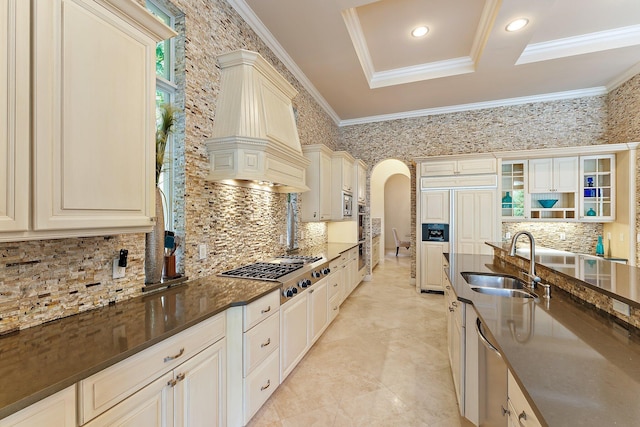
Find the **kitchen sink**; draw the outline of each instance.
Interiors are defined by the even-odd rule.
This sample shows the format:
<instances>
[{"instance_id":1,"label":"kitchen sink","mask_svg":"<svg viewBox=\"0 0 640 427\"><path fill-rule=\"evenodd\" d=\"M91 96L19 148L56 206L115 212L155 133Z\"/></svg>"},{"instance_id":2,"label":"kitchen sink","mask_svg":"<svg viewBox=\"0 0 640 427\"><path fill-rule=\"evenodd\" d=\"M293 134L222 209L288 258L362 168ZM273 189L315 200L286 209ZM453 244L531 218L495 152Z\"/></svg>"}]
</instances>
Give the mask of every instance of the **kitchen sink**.
<instances>
[{"instance_id":1,"label":"kitchen sink","mask_svg":"<svg viewBox=\"0 0 640 427\"><path fill-rule=\"evenodd\" d=\"M491 287L486 287L472 286L471 289L476 292L485 294L505 297L522 298L536 298L536 295L524 290L520 289L497 288Z\"/></svg>"},{"instance_id":2,"label":"kitchen sink","mask_svg":"<svg viewBox=\"0 0 640 427\"><path fill-rule=\"evenodd\" d=\"M523 289L525 285L523 281L513 276L496 274L487 273L463 272L461 274L467 283L473 287L480 287L514 289Z\"/></svg>"}]
</instances>

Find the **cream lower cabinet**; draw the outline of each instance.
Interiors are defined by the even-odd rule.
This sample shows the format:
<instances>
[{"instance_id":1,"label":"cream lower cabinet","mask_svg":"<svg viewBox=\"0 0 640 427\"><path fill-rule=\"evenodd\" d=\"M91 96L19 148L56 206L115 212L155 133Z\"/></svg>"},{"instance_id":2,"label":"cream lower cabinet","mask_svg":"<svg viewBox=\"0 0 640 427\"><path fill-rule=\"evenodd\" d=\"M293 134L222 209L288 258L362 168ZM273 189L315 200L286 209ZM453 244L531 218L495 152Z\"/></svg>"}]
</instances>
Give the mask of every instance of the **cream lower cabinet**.
<instances>
[{"instance_id":1,"label":"cream lower cabinet","mask_svg":"<svg viewBox=\"0 0 640 427\"><path fill-rule=\"evenodd\" d=\"M281 383L285 379L328 326L328 292L329 276L317 282L309 288L282 306L281 311Z\"/></svg>"},{"instance_id":2,"label":"cream lower cabinet","mask_svg":"<svg viewBox=\"0 0 640 427\"><path fill-rule=\"evenodd\" d=\"M529 427L539 427L542 425L536 416L523 393L519 387L512 374L508 371L508 404L509 408L508 417L508 427L520 427L524 426Z\"/></svg>"},{"instance_id":3,"label":"cream lower cabinet","mask_svg":"<svg viewBox=\"0 0 640 427\"><path fill-rule=\"evenodd\" d=\"M420 287L421 290L432 291L442 291L443 289L442 277L443 263L443 253L448 252L449 248L449 242L421 242Z\"/></svg>"},{"instance_id":4,"label":"cream lower cabinet","mask_svg":"<svg viewBox=\"0 0 640 427\"><path fill-rule=\"evenodd\" d=\"M227 310L227 426L234 427L245 426L280 384L279 356L280 344L280 291L274 291L243 307L233 307Z\"/></svg>"},{"instance_id":5,"label":"cream lower cabinet","mask_svg":"<svg viewBox=\"0 0 640 427\"><path fill-rule=\"evenodd\" d=\"M25 40L31 39L31 49L21 50L0 75L0 83L8 81L17 85L7 94L0 95L0 103L10 108L8 114L0 109L0 121L15 114L15 138L7 145L0 142L0 161L10 173L0 178L0 213L0 236L0 240L30 239L111 234L115 233L149 231L153 223L155 153L155 42L176 35L133 0L56 0L44 1L10 0L18 17L8 26L11 49L24 49ZM25 27L22 17L30 3L32 8L30 26ZM18 149L11 159L4 158L14 147ZM22 69L26 60L31 60L30 68ZM5 6L0 15L7 23ZM0 65L8 60L3 55ZM119 58L110 62L104 58ZM4 76L7 67L11 72Z\"/></svg>"},{"instance_id":6,"label":"cream lower cabinet","mask_svg":"<svg viewBox=\"0 0 640 427\"><path fill-rule=\"evenodd\" d=\"M328 277L328 281L327 285L328 289L328 304L327 308L328 310L328 325L338 316L343 293L343 282L342 275L343 271L339 268L337 262L334 264L332 263L331 269L332 273Z\"/></svg>"},{"instance_id":7,"label":"cream lower cabinet","mask_svg":"<svg viewBox=\"0 0 640 427\"><path fill-rule=\"evenodd\" d=\"M90 426L184 426L199 425L206 418L208 426L226 426L226 410L225 401L226 393L225 374L226 342L224 338L225 330L225 316L221 314L200 323L78 383L79 415L79 424Z\"/></svg>"},{"instance_id":8,"label":"cream lower cabinet","mask_svg":"<svg viewBox=\"0 0 640 427\"><path fill-rule=\"evenodd\" d=\"M372 271L379 263L380 259L380 236L376 236L372 238L371 246L372 244L372 262L371 267Z\"/></svg>"},{"instance_id":9,"label":"cream lower cabinet","mask_svg":"<svg viewBox=\"0 0 640 427\"><path fill-rule=\"evenodd\" d=\"M76 391L75 386L71 386L28 407L1 420L0 421L0 427L29 427L36 426L59 427L74 427L77 425L76 420Z\"/></svg>"},{"instance_id":10,"label":"cream lower cabinet","mask_svg":"<svg viewBox=\"0 0 640 427\"><path fill-rule=\"evenodd\" d=\"M465 359L464 355L465 349L465 333L464 304L457 300L457 297L449 280L445 275L444 281L445 303L446 307L447 323L448 351L455 391L461 415L464 415L464 402L465 396L464 391L465 385L464 381L465 371Z\"/></svg>"}]
</instances>

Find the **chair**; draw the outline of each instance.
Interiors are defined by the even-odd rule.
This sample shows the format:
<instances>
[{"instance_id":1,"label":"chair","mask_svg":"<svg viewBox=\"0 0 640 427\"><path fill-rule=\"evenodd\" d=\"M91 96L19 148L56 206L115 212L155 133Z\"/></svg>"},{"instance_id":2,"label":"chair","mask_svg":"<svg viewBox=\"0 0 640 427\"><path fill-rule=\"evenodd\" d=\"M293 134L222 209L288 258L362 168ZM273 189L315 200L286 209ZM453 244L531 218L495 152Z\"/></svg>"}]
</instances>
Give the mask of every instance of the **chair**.
<instances>
[{"instance_id":1,"label":"chair","mask_svg":"<svg viewBox=\"0 0 640 427\"><path fill-rule=\"evenodd\" d=\"M411 248L410 247L410 242L408 241L404 241L400 240L398 236L397 230L396 228L392 228L392 230L396 246L396 256L398 256L399 247L404 247L407 249Z\"/></svg>"}]
</instances>

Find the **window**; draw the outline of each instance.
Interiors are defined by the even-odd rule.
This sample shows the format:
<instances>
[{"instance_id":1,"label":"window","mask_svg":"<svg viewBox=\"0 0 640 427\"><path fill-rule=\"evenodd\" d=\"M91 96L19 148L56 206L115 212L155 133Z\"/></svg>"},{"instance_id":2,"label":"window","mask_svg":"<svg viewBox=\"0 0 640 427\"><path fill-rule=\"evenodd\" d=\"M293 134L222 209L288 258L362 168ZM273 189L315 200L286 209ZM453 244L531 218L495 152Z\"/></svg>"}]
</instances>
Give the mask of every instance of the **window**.
<instances>
[{"instance_id":1,"label":"window","mask_svg":"<svg viewBox=\"0 0 640 427\"><path fill-rule=\"evenodd\" d=\"M168 103L175 103L175 96L178 88L175 82L175 44L174 39L158 42L156 49L156 106ZM165 230L174 230L174 182L175 136L175 132L168 139L164 158L165 160L163 170L160 176L158 186L164 195ZM160 1L153 0L147 0L146 6L149 11L171 28L175 28L175 18L167 9L162 6ZM155 117L159 118L159 109Z\"/></svg>"}]
</instances>

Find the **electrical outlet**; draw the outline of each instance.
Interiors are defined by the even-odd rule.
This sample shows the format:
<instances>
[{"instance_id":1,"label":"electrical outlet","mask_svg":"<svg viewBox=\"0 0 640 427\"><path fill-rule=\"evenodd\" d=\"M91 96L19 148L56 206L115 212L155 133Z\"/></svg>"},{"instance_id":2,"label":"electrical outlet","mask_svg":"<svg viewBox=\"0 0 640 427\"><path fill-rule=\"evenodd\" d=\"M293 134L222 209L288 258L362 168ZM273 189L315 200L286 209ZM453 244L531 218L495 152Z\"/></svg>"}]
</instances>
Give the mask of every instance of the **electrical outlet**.
<instances>
[{"instance_id":1,"label":"electrical outlet","mask_svg":"<svg viewBox=\"0 0 640 427\"><path fill-rule=\"evenodd\" d=\"M121 267L117 264L119 264L119 259L117 258L113 260L113 279L125 278L125 273L126 267Z\"/></svg>"},{"instance_id":2,"label":"electrical outlet","mask_svg":"<svg viewBox=\"0 0 640 427\"><path fill-rule=\"evenodd\" d=\"M560 233L559 234L559 239L562 241L566 240L566 233L562 232Z\"/></svg>"},{"instance_id":3,"label":"electrical outlet","mask_svg":"<svg viewBox=\"0 0 640 427\"><path fill-rule=\"evenodd\" d=\"M621 242L624 241L624 233L620 233L619 236L619 238Z\"/></svg>"},{"instance_id":4,"label":"electrical outlet","mask_svg":"<svg viewBox=\"0 0 640 427\"><path fill-rule=\"evenodd\" d=\"M285 243L285 239L284 235L281 234L279 238L279 241L280 245L284 245Z\"/></svg>"},{"instance_id":5,"label":"electrical outlet","mask_svg":"<svg viewBox=\"0 0 640 427\"><path fill-rule=\"evenodd\" d=\"M505 239L511 239L511 234L510 232L506 232L505 235Z\"/></svg>"},{"instance_id":6,"label":"electrical outlet","mask_svg":"<svg viewBox=\"0 0 640 427\"><path fill-rule=\"evenodd\" d=\"M304 232L301 230L299 233L299 237L300 239L304 239Z\"/></svg>"},{"instance_id":7,"label":"electrical outlet","mask_svg":"<svg viewBox=\"0 0 640 427\"><path fill-rule=\"evenodd\" d=\"M610 240L611 240L611 233L609 232L607 232L607 239Z\"/></svg>"},{"instance_id":8,"label":"electrical outlet","mask_svg":"<svg viewBox=\"0 0 640 427\"><path fill-rule=\"evenodd\" d=\"M620 301L616 300L613 300L613 309L618 312L626 316L630 316L630 312L629 305Z\"/></svg>"},{"instance_id":9,"label":"electrical outlet","mask_svg":"<svg viewBox=\"0 0 640 427\"><path fill-rule=\"evenodd\" d=\"M206 243L201 243L203 244L199 244L198 248L199 258L201 260L203 260L207 258L207 247Z\"/></svg>"}]
</instances>

